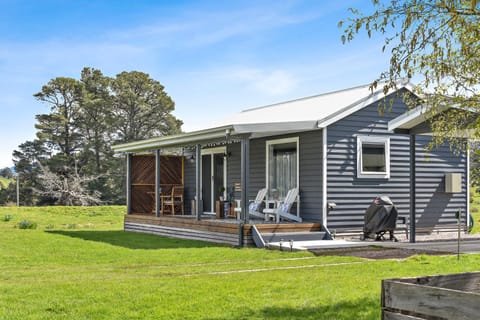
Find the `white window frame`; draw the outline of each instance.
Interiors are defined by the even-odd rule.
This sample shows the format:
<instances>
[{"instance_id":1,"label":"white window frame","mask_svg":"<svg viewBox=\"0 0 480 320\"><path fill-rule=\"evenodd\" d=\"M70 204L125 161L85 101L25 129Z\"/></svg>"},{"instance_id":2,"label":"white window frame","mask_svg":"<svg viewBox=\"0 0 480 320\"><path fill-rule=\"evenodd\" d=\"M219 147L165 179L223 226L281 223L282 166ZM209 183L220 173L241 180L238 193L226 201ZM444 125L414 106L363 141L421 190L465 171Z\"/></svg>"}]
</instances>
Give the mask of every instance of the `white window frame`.
<instances>
[{"instance_id":1,"label":"white window frame","mask_svg":"<svg viewBox=\"0 0 480 320\"><path fill-rule=\"evenodd\" d=\"M269 162L270 158L269 151L271 145L290 143L295 143L296 145L296 159L297 163L296 168L296 184L298 189L299 187L299 169L300 165L299 158L300 153L299 146L299 138L298 136L296 137L286 138L271 140L267 140L266 143L266 178L265 182L268 192L270 192L269 177Z\"/></svg>"},{"instance_id":2,"label":"white window frame","mask_svg":"<svg viewBox=\"0 0 480 320\"><path fill-rule=\"evenodd\" d=\"M390 137L382 136L357 136L357 178L374 179L390 179ZM362 159L363 161L362 152L362 144L365 143L383 144L385 149L385 172L381 172L363 171L363 166Z\"/></svg>"}]
</instances>

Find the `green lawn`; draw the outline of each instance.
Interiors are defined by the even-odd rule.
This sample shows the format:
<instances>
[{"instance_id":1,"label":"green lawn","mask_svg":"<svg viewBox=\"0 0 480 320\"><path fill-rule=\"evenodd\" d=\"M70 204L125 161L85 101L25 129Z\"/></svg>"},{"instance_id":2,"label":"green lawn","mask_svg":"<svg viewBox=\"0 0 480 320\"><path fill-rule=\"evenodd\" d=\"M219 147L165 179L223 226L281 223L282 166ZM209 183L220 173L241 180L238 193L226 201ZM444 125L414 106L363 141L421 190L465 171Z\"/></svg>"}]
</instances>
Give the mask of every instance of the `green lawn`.
<instances>
[{"instance_id":1,"label":"green lawn","mask_svg":"<svg viewBox=\"0 0 480 320\"><path fill-rule=\"evenodd\" d=\"M3 177L0 176L0 190L2 189L6 189L10 183L14 181L13 179L10 179Z\"/></svg>"},{"instance_id":2,"label":"green lawn","mask_svg":"<svg viewBox=\"0 0 480 320\"><path fill-rule=\"evenodd\" d=\"M472 230L471 233L480 233L480 194L474 190L478 189L473 187L469 190L471 190L471 195L470 212L472 216L474 221L474 225Z\"/></svg>"},{"instance_id":3,"label":"green lawn","mask_svg":"<svg viewBox=\"0 0 480 320\"><path fill-rule=\"evenodd\" d=\"M464 255L458 263L455 256L439 257L416 256L403 261L373 261L349 257L314 256L306 252L289 253L250 248L238 249L195 241L184 241L144 234L125 233L121 231L124 207L69 208L61 207L31 208L11 208L1 207L0 213L0 319L380 319L380 282L383 278L425 275L478 270L480 255ZM36 230L24 230L16 227L24 218L38 223ZM3 221L6 215L14 216L10 221Z\"/></svg>"}]
</instances>

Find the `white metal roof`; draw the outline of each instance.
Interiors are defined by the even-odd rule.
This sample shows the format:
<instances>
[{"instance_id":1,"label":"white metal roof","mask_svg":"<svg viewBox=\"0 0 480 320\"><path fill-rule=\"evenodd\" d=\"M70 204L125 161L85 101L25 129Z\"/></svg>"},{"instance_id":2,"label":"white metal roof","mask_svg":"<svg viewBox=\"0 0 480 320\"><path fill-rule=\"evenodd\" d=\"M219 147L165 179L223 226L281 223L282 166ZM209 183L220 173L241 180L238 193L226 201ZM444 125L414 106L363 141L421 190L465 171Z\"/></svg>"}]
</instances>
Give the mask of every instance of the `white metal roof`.
<instances>
[{"instance_id":1,"label":"white metal roof","mask_svg":"<svg viewBox=\"0 0 480 320\"><path fill-rule=\"evenodd\" d=\"M369 84L348 89L318 95L261 107L248 109L228 117L200 130L177 135L156 138L113 146L113 149L118 151L133 152L148 150L164 147L178 146L183 144L202 141L223 136L227 134L232 136L250 133L252 137L264 135L317 129L325 127L385 97L382 85L372 92ZM398 82L397 90L405 88L413 92L413 86L408 82Z\"/></svg>"},{"instance_id":2,"label":"white metal roof","mask_svg":"<svg viewBox=\"0 0 480 320\"><path fill-rule=\"evenodd\" d=\"M379 87L372 92L369 85L366 85L357 87L275 104L246 110L228 117L213 124L211 127L219 127L227 125L232 125L235 132L239 133L252 132L258 132L259 130L272 131L276 128L281 129L286 127L292 130L305 130L317 128L323 128L368 105L379 100L385 96L383 92L383 87ZM399 83L399 89L406 87L412 91L412 86L408 83Z\"/></svg>"}]
</instances>

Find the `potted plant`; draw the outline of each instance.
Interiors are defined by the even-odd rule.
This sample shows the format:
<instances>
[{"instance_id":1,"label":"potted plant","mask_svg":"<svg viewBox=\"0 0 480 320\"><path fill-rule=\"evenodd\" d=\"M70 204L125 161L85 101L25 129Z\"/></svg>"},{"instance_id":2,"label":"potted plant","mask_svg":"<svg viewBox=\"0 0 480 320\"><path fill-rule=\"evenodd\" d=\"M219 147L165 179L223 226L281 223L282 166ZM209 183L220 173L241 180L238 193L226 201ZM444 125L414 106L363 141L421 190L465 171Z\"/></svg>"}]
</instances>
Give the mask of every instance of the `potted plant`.
<instances>
[{"instance_id":1,"label":"potted plant","mask_svg":"<svg viewBox=\"0 0 480 320\"><path fill-rule=\"evenodd\" d=\"M219 193L219 199L220 201L224 201L224 196L225 188L224 186L220 186L218 189Z\"/></svg>"}]
</instances>

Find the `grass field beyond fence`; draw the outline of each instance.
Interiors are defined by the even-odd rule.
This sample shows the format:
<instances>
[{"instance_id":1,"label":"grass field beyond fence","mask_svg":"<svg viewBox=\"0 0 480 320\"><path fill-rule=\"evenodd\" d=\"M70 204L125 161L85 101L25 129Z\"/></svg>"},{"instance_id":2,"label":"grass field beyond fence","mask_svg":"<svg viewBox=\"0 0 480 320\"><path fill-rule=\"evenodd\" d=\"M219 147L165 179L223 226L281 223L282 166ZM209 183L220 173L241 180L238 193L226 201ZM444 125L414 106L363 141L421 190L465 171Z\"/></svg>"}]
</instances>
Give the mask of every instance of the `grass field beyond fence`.
<instances>
[{"instance_id":1,"label":"grass field beyond fence","mask_svg":"<svg viewBox=\"0 0 480 320\"><path fill-rule=\"evenodd\" d=\"M3 177L0 176L0 190L3 189L9 188L8 187L9 184L14 182L13 179L10 179Z\"/></svg>"},{"instance_id":2,"label":"grass field beyond fence","mask_svg":"<svg viewBox=\"0 0 480 320\"><path fill-rule=\"evenodd\" d=\"M0 208L0 319L380 319L381 279L394 277L417 276L478 270L480 255L464 255L458 262L454 256L439 257L415 256L402 261L386 260L374 261L351 257L315 256L307 252L290 253L251 248L238 249L196 241L175 240L146 234L124 233L122 229L124 207L85 207L7 208ZM36 229L18 229L19 223L25 220L36 223Z\"/></svg>"}]
</instances>

